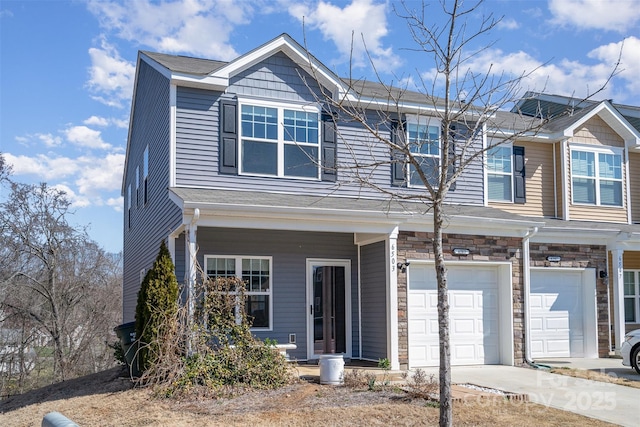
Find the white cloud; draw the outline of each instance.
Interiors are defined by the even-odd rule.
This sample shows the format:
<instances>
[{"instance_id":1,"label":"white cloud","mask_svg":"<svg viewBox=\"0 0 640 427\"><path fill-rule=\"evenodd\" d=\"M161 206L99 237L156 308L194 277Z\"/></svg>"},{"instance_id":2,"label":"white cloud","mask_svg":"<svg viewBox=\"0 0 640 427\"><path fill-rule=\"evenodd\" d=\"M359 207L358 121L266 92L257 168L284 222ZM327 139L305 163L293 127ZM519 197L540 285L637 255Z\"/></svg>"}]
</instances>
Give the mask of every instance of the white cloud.
<instances>
[{"instance_id":1,"label":"white cloud","mask_svg":"<svg viewBox=\"0 0 640 427\"><path fill-rule=\"evenodd\" d=\"M465 65L476 74L483 74L491 73L496 80L504 75L503 80L520 76L524 76L519 85L521 91L530 90L562 95L583 97L592 94L604 85L613 69L613 65L608 61L603 61L593 64L586 64L581 62L564 59L557 62L545 64L523 51L507 53L497 49L489 49L482 52L470 59ZM603 91L598 93L597 99L609 98L616 90L611 82ZM435 70L431 69L424 73L423 77L428 83L438 76Z\"/></svg>"},{"instance_id":2,"label":"white cloud","mask_svg":"<svg viewBox=\"0 0 640 427\"><path fill-rule=\"evenodd\" d=\"M618 59L621 52L619 72L616 78L625 81L624 89L615 94L615 99L625 103L627 97L632 98L636 98L640 93L640 79L637 78L640 74L640 39L636 37L629 37L623 41L616 43L612 43L601 46L589 52L588 57L599 60L606 69L611 70Z\"/></svg>"},{"instance_id":3,"label":"white cloud","mask_svg":"<svg viewBox=\"0 0 640 427\"><path fill-rule=\"evenodd\" d=\"M119 189L121 185L124 161L124 154L115 154L111 153L103 158L80 158L79 161L83 162L83 166L78 175L79 175L75 182L78 188L80 194L99 197L103 190L112 191Z\"/></svg>"},{"instance_id":4,"label":"white cloud","mask_svg":"<svg viewBox=\"0 0 640 427\"><path fill-rule=\"evenodd\" d=\"M497 25L497 28L507 30L515 30L519 28L520 28L520 24L514 19L512 18L508 18L504 17Z\"/></svg>"},{"instance_id":5,"label":"white cloud","mask_svg":"<svg viewBox=\"0 0 640 427\"><path fill-rule=\"evenodd\" d=\"M15 156L10 153L4 153L6 161L13 166L13 171L15 176L24 175L32 175L45 182L64 179L75 174L80 169L75 159L64 157L57 157L41 154L31 157L23 155Z\"/></svg>"},{"instance_id":6,"label":"white cloud","mask_svg":"<svg viewBox=\"0 0 640 427\"><path fill-rule=\"evenodd\" d=\"M89 69L89 79L87 83L90 90L94 94L93 98L98 101L110 106L120 108L131 98L135 73L135 65L121 58L116 48L110 44L103 38L99 48L95 47L89 49L89 53L92 65Z\"/></svg>"},{"instance_id":7,"label":"white cloud","mask_svg":"<svg viewBox=\"0 0 640 427\"><path fill-rule=\"evenodd\" d=\"M123 210L123 205L124 201L123 197L115 197L113 198L108 198L106 201L106 205L111 207L115 209L114 210L118 212L122 212Z\"/></svg>"},{"instance_id":8,"label":"white cloud","mask_svg":"<svg viewBox=\"0 0 640 427\"><path fill-rule=\"evenodd\" d=\"M78 146L86 148L107 150L111 148L111 145L103 141L101 136L101 132L90 128L86 126L72 126L63 131L68 141Z\"/></svg>"},{"instance_id":9,"label":"white cloud","mask_svg":"<svg viewBox=\"0 0 640 427\"><path fill-rule=\"evenodd\" d=\"M377 70L389 72L395 70L402 62L400 58L394 54L390 47L384 47L382 40L388 33L388 24L386 15L387 3L374 4L372 0L354 0L343 8L324 1L320 1L312 7L304 4L294 4L289 7L289 14L312 29L320 30L325 40L331 40L336 46L341 56L339 61L347 61L353 54L354 66L361 67L368 65L367 50Z\"/></svg>"},{"instance_id":10,"label":"white cloud","mask_svg":"<svg viewBox=\"0 0 640 427\"><path fill-rule=\"evenodd\" d=\"M16 156L10 153L3 153L8 164L12 165L14 176L32 176L38 181L48 182L51 186L63 189L68 194L69 198L76 206L82 207L90 205L104 205L115 206L117 196L108 198L106 202L102 198L110 192L115 192L120 190L125 155L120 153L109 153L103 157L89 156L83 156L76 158L42 154L31 157L22 155Z\"/></svg>"},{"instance_id":11,"label":"white cloud","mask_svg":"<svg viewBox=\"0 0 640 427\"><path fill-rule=\"evenodd\" d=\"M148 46L153 49L171 53L183 52L223 60L230 60L238 55L229 42L232 32L236 25L247 23L254 7L252 2L227 0L186 0L155 2L148 0L138 0L131 2L107 1L89 1L88 9L96 16L105 30L125 40Z\"/></svg>"},{"instance_id":12,"label":"white cloud","mask_svg":"<svg viewBox=\"0 0 640 427\"><path fill-rule=\"evenodd\" d=\"M128 124L129 124L127 119L107 118L93 115L83 121L83 124L90 126L97 126L101 127L114 126L117 128L128 128Z\"/></svg>"},{"instance_id":13,"label":"white cloud","mask_svg":"<svg viewBox=\"0 0 640 427\"><path fill-rule=\"evenodd\" d=\"M549 0L549 9L553 16L552 23L556 25L563 26L572 25L580 29L595 29L619 32L624 33L635 25L640 19L640 9L636 1L626 0Z\"/></svg>"},{"instance_id":14,"label":"white cloud","mask_svg":"<svg viewBox=\"0 0 640 427\"><path fill-rule=\"evenodd\" d=\"M71 208L82 208L91 206L91 201L86 197L77 194L68 186L64 184L57 184L52 186L54 188L65 193L65 197L71 204Z\"/></svg>"},{"instance_id":15,"label":"white cloud","mask_svg":"<svg viewBox=\"0 0 640 427\"><path fill-rule=\"evenodd\" d=\"M109 122L109 120L103 117L99 117L94 115L83 121L84 124L87 125L97 126L104 127L108 126Z\"/></svg>"},{"instance_id":16,"label":"white cloud","mask_svg":"<svg viewBox=\"0 0 640 427\"><path fill-rule=\"evenodd\" d=\"M37 138L42 142L48 147L54 147L58 146L62 143L62 139L58 136L55 136L49 133L45 134L36 134Z\"/></svg>"}]
</instances>

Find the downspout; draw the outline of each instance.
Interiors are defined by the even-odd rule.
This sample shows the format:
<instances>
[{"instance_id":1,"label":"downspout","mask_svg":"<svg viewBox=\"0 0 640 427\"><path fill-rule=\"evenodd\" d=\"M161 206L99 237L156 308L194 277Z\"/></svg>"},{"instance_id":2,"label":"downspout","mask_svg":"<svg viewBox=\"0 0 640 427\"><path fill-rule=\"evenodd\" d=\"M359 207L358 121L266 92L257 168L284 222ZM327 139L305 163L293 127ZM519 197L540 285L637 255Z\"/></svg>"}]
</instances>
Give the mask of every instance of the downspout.
<instances>
[{"instance_id":1,"label":"downspout","mask_svg":"<svg viewBox=\"0 0 640 427\"><path fill-rule=\"evenodd\" d=\"M358 244L357 251L358 275L357 287L358 309L358 335L359 359L361 360L363 359L362 352L362 313L361 290L361 274L362 270L361 263L361 246L362 245Z\"/></svg>"},{"instance_id":2,"label":"downspout","mask_svg":"<svg viewBox=\"0 0 640 427\"><path fill-rule=\"evenodd\" d=\"M558 202L557 185L558 181L557 172L557 166L556 162L557 162L556 156L557 142L554 142L553 145L553 176L554 176L553 180L554 210L554 217L558 219Z\"/></svg>"},{"instance_id":3,"label":"downspout","mask_svg":"<svg viewBox=\"0 0 640 427\"><path fill-rule=\"evenodd\" d=\"M534 227L529 229L523 238L523 254L522 258L523 262L523 285L524 295L523 314L524 332L525 336L524 345L524 360L526 364L534 368L549 368L548 366L537 364L531 360L530 351L530 320L529 316L530 276L530 249L529 245L531 237L538 233L538 227Z\"/></svg>"}]
</instances>

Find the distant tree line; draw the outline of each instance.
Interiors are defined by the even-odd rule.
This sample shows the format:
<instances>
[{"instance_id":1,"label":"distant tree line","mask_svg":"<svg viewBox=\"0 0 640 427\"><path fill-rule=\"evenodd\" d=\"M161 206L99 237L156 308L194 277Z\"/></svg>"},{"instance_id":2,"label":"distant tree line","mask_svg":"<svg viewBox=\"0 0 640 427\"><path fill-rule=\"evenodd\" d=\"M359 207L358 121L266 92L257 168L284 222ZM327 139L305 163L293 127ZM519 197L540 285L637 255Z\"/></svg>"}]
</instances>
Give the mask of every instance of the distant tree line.
<instances>
[{"instance_id":1,"label":"distant tree line","mask_svg":"<svg viewBox=\"0 0 640 427\"><path fill-rule=\"evenodd\" d=\"M121 322L121 301L122 265L121 254L108 253L88 237L85 230L70 223L73 212L65 193L44 183L34 185L15 182L11 177L11 169L0 152L0 396L15 394L46 384L106 369L115 364L113 349L109 347L116 339L112 329Z\"/></svg>"}]
</instances>

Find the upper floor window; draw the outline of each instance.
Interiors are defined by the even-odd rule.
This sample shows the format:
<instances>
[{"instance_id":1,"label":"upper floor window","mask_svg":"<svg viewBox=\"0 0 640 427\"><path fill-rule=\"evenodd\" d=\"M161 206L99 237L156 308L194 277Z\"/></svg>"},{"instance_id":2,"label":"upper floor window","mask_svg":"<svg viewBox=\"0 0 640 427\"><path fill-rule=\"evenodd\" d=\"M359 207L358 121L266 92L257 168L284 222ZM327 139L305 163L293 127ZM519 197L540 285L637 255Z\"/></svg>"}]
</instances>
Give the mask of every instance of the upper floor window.
<instances>
[{"instance_id":1,"label":"upper floor window","mask_svg":"<svg viewBox=\"0 0 640 427\"><path fill-rule=\"evenodd\" d=\"M320 150L319 111L312 107L294 107L269 104L252 103L241 103L240 110L240 172L246 174L269 176L320 179Z\"/></svg>"},{"instance_id":2,"label":"upper floor window","mask_svg":"<svg viewBox=\"0 0 640 427\"><path fill-rule=\"evenodd\" d=\"M640 271L628 271L624 270L624 314L626 323L640 323Z\"/></svg>"},{"instance_id":3,"label":"upper floor window","mask_svg":"<svg viewBox=\"0 0 640 427\"><path fill-rule=\"evenodd\" d=\"M135 193L136 201L136 207L139 207L139 203L140 199L139 194L140 178L139 171L139 167L136 167L135 172L135 187L136 195Z\"/></svg>"},{"instance_id":4,"label":"upper floor window","mask_svg":"<svg viewBox=\"0 0 640 427\"><path fill-rule=\"evenodd\" d=\"M205 256L206 273L210 278L223 277L235 277L240 279L246 284L244 307L245 313L252 322L252 328L271 329L272 295L272 278L271 267L272 261L271 257L211 256ZM238 302L237 310L241 309L242 304Z\"/></svg>"},{"instance_id":5,"label":"upper floor window","mask_svg":"<svg viewBox=\"0 0 640 427\"><path fill-rule=\"evenodd\" d=\"M127 188L127 224L130 229L131 225L131 207L132 209L131 202L132 202L131 195L131 184L129 184Z\"/></svg>"},{"instance_id":6,"label":"upper floor window","mask_svg":"<svg viewBox=\"0 0 640 427\"><path fill-rule=\"evenodd\" d=\"M513 193L512 189L513 177L512 145L508 144L502 145L495 145L487 150L487 169L488 201L513 202Z\"/></svg>"},{"instance_id":7,"label":"upper floor window","mask_svg":"<svg viewBox=\"0 0 640 427\"><path fill-rule=\"evenodd\" d=\"M575 149L571 151L572 197L574 203L608 206L623 206L622 189L622 154L609 150L600 151L585 149Z\"/></svg>"},{"instance_id":8,"label":"upper floor window","mask_svg":"<svg viewBox=\"0 0 640 427\"><path fill-rule=\"evenodd\" d=\"M494 202L500 202L517 203L522 204L526 202L525 179L526 175L525 166L525 148L521 146L514 146L497 139L493 139L489 141L489 147L486 152L486 166L487 200Z\"/></svg>"},{"instance_id":9,"label":"upper floor window","mask_svg":"<svg viewBox=\"0 0 640 427\"><path fill-rule=\"evenodd\" d=\"M148 182L149 160L149 149L148 144L144 150L143 157L143 184L142 182L143 188L143 206L148 202Z\"/></svg>"},{"instance_id":10,"label":"upper floor window","mask_svg":"<svg viewBox=\"0 0 640 427\"><path fill-rule=\"evenodd\" d=\"M416 117L409 117L407 120L406 130L409 149L428 182L433 185L437 185L439 176L440 154L440 121L434 118ZM409 186L424 186L425 184L415 165L409 163Z\"/></svg>"}]
</instances>

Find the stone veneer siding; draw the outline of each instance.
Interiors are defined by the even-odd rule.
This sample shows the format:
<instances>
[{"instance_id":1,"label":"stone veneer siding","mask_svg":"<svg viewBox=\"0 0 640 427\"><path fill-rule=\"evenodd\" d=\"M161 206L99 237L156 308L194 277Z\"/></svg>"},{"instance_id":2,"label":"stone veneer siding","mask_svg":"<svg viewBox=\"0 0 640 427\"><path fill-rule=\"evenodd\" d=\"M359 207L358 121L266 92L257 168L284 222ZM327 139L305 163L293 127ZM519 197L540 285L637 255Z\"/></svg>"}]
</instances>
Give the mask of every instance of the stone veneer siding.
<instances>
[{"instance_id":1,"label":"stone veneer siding","mask_svg":"<svg viewBox=\"0 0 640 427\"><path fill-rule=\"evenodd\" d=\"M523 348L524 341L523 326L523 308L524 296L522 282L522 239L517 237L505 237L472 235L444 234L443 239L443 249L445 256L445 260L458 261L511 261L512 265L514 348L515 364L520 365L524 363ZM432 242L433 233L424 232L411 232L401 231L398 237L398 260L412 259L419 260L435 260ZM408 329L407 306L407 275L399 272L398 279L398 318L399 340L399 363L404 370L408 367ZM470 256L460 257L452 255L451 250L455 247L469 248L471 252Z\"/></svg>"},{"instance_id":2,"label":"stone veneer siding","mask_svg":"<svg viewBox=\"0 0 640 427\"><path fill-rule=\"evenodd\" d=\"M609 310L607 290L608 279L599 277L599 271L607 271L607 253L605 245L580 245L558 244L530 243L531 267L566 268L594 268L596 276L596 299L597 319L598 351L599 357L608 357L609 353ZM549 255L561 255L561 261L557 263L551 263L545 259Z\"/></svg>"},{"instance_id":3,"label":"stone veneer siding","mask_svg":"<svg viewBox=\"0 0 640 427\"><path fill-rule=\"evenodd\" d=\"M517 237L506 237L471 235L445 234L443 238L443 248L445 260L488 261L511 261L512 267L514 346L514 360L516 365L524 365L524 332L523 317L524 293L522 275L522 239ZM598 272L606 269L606 245L568 245L530 243L531 267L548 267L595 268L596 280L598 351L600 357L607 357L609 349L608 327L609 323L608 314L607 279L600 279ZM434 253L432 243L432 233L401 231L398 237L398 259L434 260ZM408 367L408 329L407 306L407 274L398 273L398 318L399 340L399 363L404 370ZM451 251L455 247L464 247L470 249L471 255L464 257L452 256ZM545 259L549 254L562 256L560 263L550 263Z\"/></svg>"}]
</instances>

